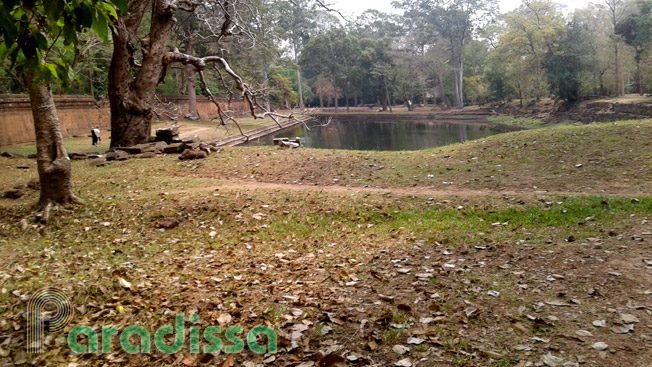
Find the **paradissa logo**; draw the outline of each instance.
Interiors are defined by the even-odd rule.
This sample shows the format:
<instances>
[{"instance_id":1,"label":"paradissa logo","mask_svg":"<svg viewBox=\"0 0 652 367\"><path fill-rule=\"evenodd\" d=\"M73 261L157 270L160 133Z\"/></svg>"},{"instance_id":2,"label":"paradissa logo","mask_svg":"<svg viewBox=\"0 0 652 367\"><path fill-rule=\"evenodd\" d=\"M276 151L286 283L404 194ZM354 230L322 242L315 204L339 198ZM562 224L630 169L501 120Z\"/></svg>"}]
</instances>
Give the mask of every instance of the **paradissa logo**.
<instances>
[{"instance_id":1,"label":"paradissa logo","mask_svg":"<svg viewBox=\"0 0 652 367\"><path fill-rule=\"evenodd\" d=\"M27 306L27 350L31 353L43 353L44 332L60 332L69 324L73 316L73 308L71 300L65 293L58 289L50 287L41 289L32 295ZM242 353L244 346L244 341L238 336L244 332L241 326L231 326L223 333L230 344L225 346L219 336L223 329L218 326L210 326L203 330L203 353L216 354L223 350L228 354ZM159 328L154 335L154 345L161 353L172 354L182 351L185 343L185 322L183 313L175 316L175 325L166 325ZM150 353L152 349L152 339L149 332L141 326L128 326L119 334L119 343L124 351L131 354L142 353ZM99 335L93 328L86 326L77 326L71 330L68 336L68 344L72 351L79 354L92 353L97 353L99 349ZM246 338L247 344L251 351L258 354L277 353L277 333L272 329L265 326L256 326L248 333ZM118 328L111 326L103 326L101 332L101 353L107 354L112 352L112 336L118 335ZM189 341L189 350L191 354L200 354L200 327L191 325L188 335ZM196 325L199 321L199 315L191 315L189 321ZM266 336L266 345L261 345L257 342L259 336ZM80 338L83 334L88 341L84 345L80 345ZM138 344L131 343L136 337L140 338ZM169 345L168 339L174 340Z\"/></svg>"},{"instance_id":2,"label":"paradissa logo","mask_svg":"<svg viewBox=\"0 0 652 367\"><path fill-rule=\"evenodd\" d=\"M202 353L217 354L223 350L228 354L241 353L244 349L244 342L238 335L243 333L243 328L239 326L229 327L224 334L230 345L224 345L219 337L222 331L221 326L208 326L203 332L204 343ZM166 325L159 328L154 335L154 344L157 350L165 354L174 354L182 351L185 343L185 322L183 313L175 316L175 325ZM149 354L152 349L151 345L152 339L149 332L145 328L138 326L128 326L119 334L119 343L123 350L131 355L140 353ZM87 326L77 326L68 334L68 344L72 351L79 354L92 353L97 353L99 349L98 333L92 328ZM255 326L247 335L246 339L249 349L256 354L277 353L277 336L274 330L266 326ZM117 335L119 331L116 327L104 326L101 331L101 354L107 354L112 353L112 336ZM200 326L191 326L189 332L189 353L194 354L200 353ZM266 336L267 345L258 345L257 338L262 335ZM84 334L88 339L88 345L81 345L78 338ZM198 323L199 315L191 315L189 321L194 324ZM133 344L133 336L138 336L139 344ZM170 335L174 341L170 344L166 341Z\"/></svg>"}]
</instances>

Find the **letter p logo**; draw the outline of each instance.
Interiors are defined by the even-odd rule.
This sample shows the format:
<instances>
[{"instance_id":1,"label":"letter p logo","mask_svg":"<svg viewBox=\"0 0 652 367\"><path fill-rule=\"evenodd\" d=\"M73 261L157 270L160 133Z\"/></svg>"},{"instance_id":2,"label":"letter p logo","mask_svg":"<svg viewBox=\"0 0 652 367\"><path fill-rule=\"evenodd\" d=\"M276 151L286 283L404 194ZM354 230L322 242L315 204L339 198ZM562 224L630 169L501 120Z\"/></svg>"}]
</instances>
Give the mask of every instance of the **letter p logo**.
<instances>
[{"instance_id":1,"label":"letter p logo","mask_svg":"<svg viewBox=\"0 0 652 367\"><path fill-rule=\"evenodd\" d=\"M72 320L73 314L73 310L72 303L69 297L60 290L52 287L47 287L39 290L30 297L27 306L27 353L43 353L43 344L45 331L52 332L58 332L63 330L68 323Z\"/></svg>"}]
</instances>

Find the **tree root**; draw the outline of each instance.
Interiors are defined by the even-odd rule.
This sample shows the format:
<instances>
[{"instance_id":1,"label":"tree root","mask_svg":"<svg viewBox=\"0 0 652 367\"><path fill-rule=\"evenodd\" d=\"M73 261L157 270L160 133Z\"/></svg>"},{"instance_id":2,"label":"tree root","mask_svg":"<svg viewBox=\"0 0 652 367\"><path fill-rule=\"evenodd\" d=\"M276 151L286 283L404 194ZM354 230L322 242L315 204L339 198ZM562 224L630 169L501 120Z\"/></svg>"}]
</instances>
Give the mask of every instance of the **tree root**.
<instances>
[{"instance_id":1,"label":"tree root","mask_svg":"<svg viewBox=\"0 0 652 367\"><path fill-rule=\"evenodd\" d=\"M57 201L49 199L41 201L31 216L31 222L44 225L48 224L50 217L51 211L57 211L61 208L68 210L72 209L76 205L80 205L84 204L83 200L82 200L74 194L71 194L63 200Z\"/></svg>"}]
</instances>

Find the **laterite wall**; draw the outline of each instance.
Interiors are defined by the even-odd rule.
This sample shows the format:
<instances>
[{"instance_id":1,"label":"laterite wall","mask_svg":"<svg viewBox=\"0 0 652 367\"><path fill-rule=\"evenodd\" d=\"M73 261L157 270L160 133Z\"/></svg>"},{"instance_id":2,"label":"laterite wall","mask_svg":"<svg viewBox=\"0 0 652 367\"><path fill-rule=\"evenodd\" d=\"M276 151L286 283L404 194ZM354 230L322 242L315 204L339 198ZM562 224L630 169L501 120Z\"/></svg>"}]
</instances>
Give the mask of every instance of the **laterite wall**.
<instances>
[{"instance_id":1,"label":"laterite wall","mask_svg":"<svg viewBox=\"0 0 652 367\"><path fill-rule=\"evenodd\" d=\"M77 135L88 134L92 127L97 126L103 130L109 129L110 123L110 114L108 106L98 106L92 98L77 96L56 96L55 101L63 135L68 138ZM35 137L32 114L28 97L23 95L0 95L0 146L10 145L33 142Z\"/></svg>"},{"instance_id":2,"label":"laterite wall","mask_svg":"<svg viewBox=\"0 0 652 367\"><path fill-rule=\"evenodd\" d=\"M84 96L54 96L63 135L67 138L79 135L81 136L89 134L91 128L98 127L103 131L110 130L110 113L108 102L101 103L95 102L92 98ZM35 135L29 99L26 95L0 95L0 146L14 145L34 142ZM205 97L198 97L197 107L200 115L203 119L209 119L217 116L217 107ZM170 111L180 112L181 118L187 114L188 108L187 97L182 96L178 97L163 97L161 101L172 104ZM246 107L243 102L234 102L229 105L227 101L221 100L223 107L233 111L237 114L246 113ZM157 106L157 110L160 110L162 106Z\"/></svg>"}]
</instances>

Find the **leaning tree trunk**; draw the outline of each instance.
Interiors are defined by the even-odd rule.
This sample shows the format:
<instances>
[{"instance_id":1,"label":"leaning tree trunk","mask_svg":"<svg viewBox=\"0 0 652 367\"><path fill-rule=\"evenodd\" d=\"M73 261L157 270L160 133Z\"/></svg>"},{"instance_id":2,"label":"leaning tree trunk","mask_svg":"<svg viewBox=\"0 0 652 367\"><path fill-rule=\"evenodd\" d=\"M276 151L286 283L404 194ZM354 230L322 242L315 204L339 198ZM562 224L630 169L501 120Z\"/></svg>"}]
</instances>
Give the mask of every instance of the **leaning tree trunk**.
<instances>
[{"instance_id":1,"label":"leaning tree trunk","mask_svg":"<svg viewBox=\"0 0 652 367\"><path fill-rule=\"evenodd\" d=\"M81 202L72 191L71 176L71 163L64 145L57 113L49 84L35 81L35 72L26 72L23 77L29 94L34 123L37 147L37 164L41 189L39 203L39 209L42 220L47 222L52 206L58 204L66 206Z\"/></svg>"},{"instance_id":2,"label":"leaning tree trunk","mask_svg":"<svg viewBox=\"0 0 652 367\"><path fill-rule=\"evenodd\" d=\"M140 69L135 77L132 74L136 40L138 29L144 14L150 2L146 1L130 0L128 4L130 12L126 15L121 15L119 20L115 22L113 35L114 47L109 73L109 84L108 93L111 110L111 147L126 147L148 142L151 135L151 126L154 115L152 103L164 66L163 59L167 52L167 46L171 30L176 22L174 15L175 7L169 6L168 1L162 0L153 0L152 7L153 11L146 50Z\"/></svg>"}]
</instances>

